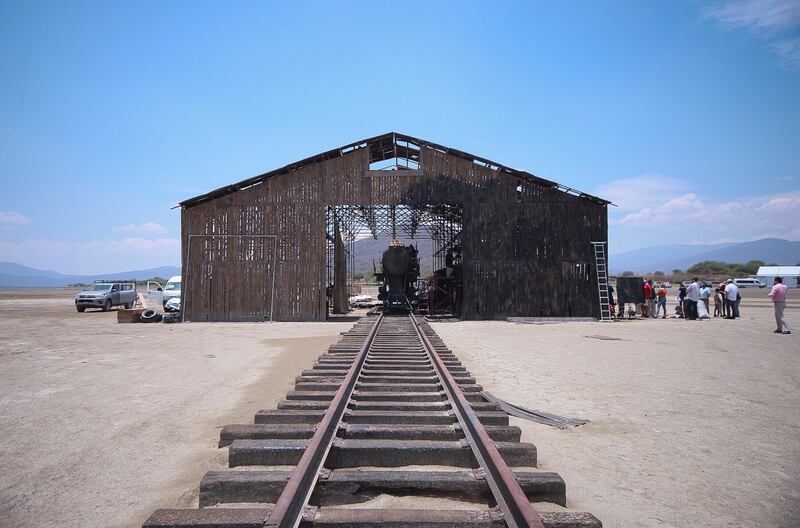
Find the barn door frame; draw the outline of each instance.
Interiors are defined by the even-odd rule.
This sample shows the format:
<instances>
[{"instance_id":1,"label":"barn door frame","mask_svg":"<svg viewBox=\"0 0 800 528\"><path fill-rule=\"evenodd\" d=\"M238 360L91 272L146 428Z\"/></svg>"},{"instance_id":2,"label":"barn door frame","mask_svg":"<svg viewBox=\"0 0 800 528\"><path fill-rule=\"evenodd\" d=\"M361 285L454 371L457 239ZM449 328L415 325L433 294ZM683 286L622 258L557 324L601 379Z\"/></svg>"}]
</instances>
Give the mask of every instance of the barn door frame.
<instances>
[{"instance_id":1,"label":"barn door frame","mask_svg":"<svg viewBox=\"0 0 800 528\"><path fill-rule=\"evenodd\" d=\"M271 268L272 268L269 322L273 322L276 265L277 259L277 243L278 235L274 234L262 234L258 235L248 234L189 234L188 237L187 249L185 262L187 264L182 272L185 273L182 277L182 281L188 286L189 282L188 280L190 267L188 261L191 254L191 243L193 238L198 237L206 238L210 237L229 238L237 237L242 238L246 237L250 238L265 239L269 238L273 239L272 258ZM182 287L181 293L182 297L181 321L185 322L185 310L182 309L185 306L186 296L188 289L184 292Z\"/></svg>"}]
</instances>

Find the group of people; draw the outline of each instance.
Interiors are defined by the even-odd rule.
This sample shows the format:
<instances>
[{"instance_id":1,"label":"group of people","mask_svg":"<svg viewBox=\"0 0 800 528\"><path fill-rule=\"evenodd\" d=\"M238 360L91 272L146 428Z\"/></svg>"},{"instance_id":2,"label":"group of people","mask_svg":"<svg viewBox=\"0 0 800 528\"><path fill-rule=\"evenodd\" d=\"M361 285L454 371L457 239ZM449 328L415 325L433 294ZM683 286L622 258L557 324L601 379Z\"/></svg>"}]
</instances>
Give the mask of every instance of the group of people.
<instances>
[{"instance_id":1,"label":"group of people","mask_svg":"<svg viewBox=\"0 0 800 528\"><path fill-rule=\"evenodd\" d=\"M698 281L697 277L693 277L687 284L681 284L676 298L675 317L687 320L707 319L711 317L710 304L712 297L714 302L713 317L720 317L724 319L735 319L740 317L740 307L741 297L738 287L731 278L721 283L711 291L712 284ZM640 307L643 318L667 318L667 288L665 283L655 285L652 280L644 279L642 286L644 302ZM791 334L784 316L787 288L782 282L782 277L775 277L769 296L773 302L777 328L774 333ZM609 297L611 301L612 315L616 308L613 299L613 287L609 285ZM620 310L620 316L624 315L624 310Z\"/></svg>"},{"instance_id":2,"label":"group of people","mask_svg":"<svg viewBox=\"0 0 800 528\"><path fill-rule=\"evenodd\" d=\"M737 286L731 279L721 283L711 293L711 287L703 281L698 285L698 278L693 278L688 286L680 286L678 298L685 308L684 317L690 320L699 319L697 303L701 301L705 312L705 318L710 317L710 300L713 294L714 306L713 317L721 317L725 319L735 319L740 316L739 306L742 299Z\"/></svg>"},{"instance_id":3,"label":"group of people","mask_svg":"<svg viewBox=\"0 0 800 528\"><path fill-rule=\"evenodd\" d=\"M666 303L667 305L667 290L664 283L659 284L657 288L652 282L654 281L645 279L643 285L644 298L645 302L641 306L642 316L646 318L653 317L658 318L660 313L662 318L666 318L667 312Z\"/></svg>"}]
</instances>

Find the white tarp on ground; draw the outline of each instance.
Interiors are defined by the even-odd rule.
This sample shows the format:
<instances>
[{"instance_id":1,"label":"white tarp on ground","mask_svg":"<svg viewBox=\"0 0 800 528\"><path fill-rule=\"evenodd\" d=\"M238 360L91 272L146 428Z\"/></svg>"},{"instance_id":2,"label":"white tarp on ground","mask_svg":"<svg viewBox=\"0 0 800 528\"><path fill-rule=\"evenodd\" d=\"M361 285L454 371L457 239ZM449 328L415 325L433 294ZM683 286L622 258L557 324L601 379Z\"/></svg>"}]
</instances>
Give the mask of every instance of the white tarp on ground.
<instances>
[{"instance_id":1,"label":"white tarp on ground","mask_svg":"<svg viewBox=\"0 0 800 528\"><path fill-rule=\"evenodd\" d=\"M706 309L704 302L700 299L697 303L697 307L698 317L700 319L710 319L710 315Z\"/></svg>"},{"instance_id":2,"label":"white tarp on ground","mask_svg":"<svg viewBox=\"0 0 800 528\"><path fill-rule=\"evenodd\" d=\"M365 295L361 295L353 296L349 297L348 301L351 306L360 307L370 307L377 306L383 304L382 301L377 300L373 296L369 295Z\"/></svg>"}]
</instances>

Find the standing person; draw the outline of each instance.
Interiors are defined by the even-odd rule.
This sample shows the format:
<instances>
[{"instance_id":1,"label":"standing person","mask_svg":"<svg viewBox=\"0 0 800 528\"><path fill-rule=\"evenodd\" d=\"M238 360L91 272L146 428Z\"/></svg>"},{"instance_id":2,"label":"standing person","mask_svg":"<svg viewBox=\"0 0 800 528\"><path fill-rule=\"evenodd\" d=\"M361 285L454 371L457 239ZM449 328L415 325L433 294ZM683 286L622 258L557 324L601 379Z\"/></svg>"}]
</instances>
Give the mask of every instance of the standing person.
<instances>
[{"instance_id":1,"label":"standing person","mask_svg":"<svg viewBox=\"0 0 800 528\"><path fill-rule=\"evenodd\" d=\"M656 319L663 309L663 314L662 319L666 319L667 311L666 307L667 303L667 291L663 283L661 283L657 291L657 306L655 314Z\"/></svg>"},{"instance_id":2,"label":"standing person","mask_svg":"<svg viewBox=\"0 0 800 528\"><path fill-rule=\"evenodd\" d=\"M727 316L727 309L728 311L727 299L725 293L726 282L721 282L719 286L720 297L722 304L722 311L721 316L726 319Z\"/></svg>"},{"instance_id":3,"label":"standing person","mask_svg":"<svg viewBox=\"0 0 800 528\"><path fill-rule=\"evenodd\" d=\"M731 317L732 313L732 307L728 301L727 292L727 287L730 280L725 280L721 285L721 290L723 298L724 304L724 314L723 318L727 319Z\"/></svg>"},{"instance_id":4,"label":"standing person","mask_svg":"<svg viewBox=\"0 0 800 528\"><path fill-rule=\"evenodd\" d=\"M697 308L697 304L699 300L699 287L696 276L694 277L691 283L686 289L687 312L686 315L686 320L696 320L698 316Z\"/></svg>"},{"instance_id":5,"label":"standing person","mask_svg":"<svg viewBox=\"0 0 800 528\"><path fill-rule=\"evenodd\" d=\"M740 303L742 298L737 286L736 300L734 302L734 316L738 318L739 316L740 318Z\"/></svg>"},{"instance_id":6,"label":"standing person","mask_svg":"<svg viewBox=\"0 0 800 528\"><path fill-rule=\"evenodd\" d=\"M648 284L650 285L651 291L651 296L648 308L648 311L651 317L657 317L656 312L656 299L657 295L656 288L652 280L648 280Z\"/></svg>"},{"instance_id":7,"label":"standing person","mask_svg":"<svg viewBox=\"0 0 800 528\"><path fill-rule=\"evenodd\" d=\"M652 287L649 281L645 279L643 284L644 298L644 303L642 306L642 314L645 318L649 317L649 311L650 301L652 297L653 293Z\"/></svg>"},{"instance_id":8,"label":"standing person","mask_svg":"<svg viewBox=\"0 0 800 528\"><path fill-rule=\"evenodd\" d=\"M685 302L687 291L685 286L681 283L678 294L678 302L681 307L680 314L680 318L686 317L686 309Z\"/></svg>"},{"instance_id":9,"label":"standing person","mask_svg":"<svg viewBox=\"0 0 800 528\"><path fill-rule=\"evenodd\" d=\"M726 319L735 319L738 315L737 305L736 301L739 296L738 287L733 283L732 279L727 279L725 288L726 308Z\"/></svg>"},{"instance_id":10,"label":"standing person","mask_svg":"<svg viewBox=\"0 0 800 528\"><path fill-rule=\"evenodd\" d=\"M773 303L777 328L774 333L790 334L791 332L784 317L784 311L786 303L787 288L782 282L782 277L775 277L773 283L773 287L768 295L771 299Z\"/></svg>"},{"instance_id":11,"label":"standing person","mask_svg":"<svg viewBox=\"0 0 800 528\"><path fill-rule=\"evenodd\" d=\"M614 297L614 288L609 282L607 285L607 291L609 302L610 314L612 318L615 317L616 305Z\"/></svg>"},{"instance_id":12,"label":"standing person","mask_svg":"<svg viewBox=\"0 0 800 528\"><path fill-rule=\"evenodd\" d=\"M711 291L706 282L702 282L700 285L699 298L704 303L707 313L711 312L710 311L709 299L711 294Z\"/></svg>"},{"instance_id":13,"label":"standing person","mask_svg":"<svg viewBox=\"0 0 800 528\"><path fill-rule=\"evenodd\" d=\"M680 297L676 297L675 299L676 303L675 308L675 312L674 316L679 319L684 317L683 308L683 301Z\"/></svg>"},{"instance_id":14,"label":"standing person","mask_svg":"<svg viewBox=\"0 0 800 528\"><path fill-rule=\"evenodd\" d=\"M720 292L720 288L719 286L714 289L714 317L722 316L722 304Z\"/></svg>"}]
</instances>

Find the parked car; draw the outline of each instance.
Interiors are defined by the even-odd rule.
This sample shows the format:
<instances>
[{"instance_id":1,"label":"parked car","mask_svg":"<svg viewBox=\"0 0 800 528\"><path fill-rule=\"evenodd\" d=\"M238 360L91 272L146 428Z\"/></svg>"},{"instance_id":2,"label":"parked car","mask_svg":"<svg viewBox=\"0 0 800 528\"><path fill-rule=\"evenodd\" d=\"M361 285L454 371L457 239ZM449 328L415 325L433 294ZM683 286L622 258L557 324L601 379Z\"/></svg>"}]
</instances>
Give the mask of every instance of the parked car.
<instances>
[{"instance_id":1,"label":"parked car","mask_svg":"<svg viewBox=\"0 0 800 528\"><path fill-rule=\"evenodd\" d=\"M181 275L170 277L165 286L163 298L163 304L164 304L171 299L181 297Z\"/></svg>"},{"instance_id":2,"label":"parked car","mask_svg":"<svg viewBox=\"0 0 800 528\"><path fill-rule=\"evenodd\" d=\"M75 305L78 312L84 312L86 308L99 308L105 311L110 311L113 306L123 306L129 309L133 307L137 298L136 281L97 281L79 293L74 298Z\"/></svg>"},{"instance_id":3,"label":"parked car","mask_svg":"<svg viewBox=\"0 0 800 528\"><path fill-rule=\"evenodd\" d=\"M733 282L737 287L742 288L756 287L759 288L765 288L766 284L754 278L743 278L739 279L734 279Z\"/></svg>"},{"instance_id":4,"label":"parked car","mask_svg":"<svg viewBox=\"0 0 800 528\"><path fill-rule=\"evenodd\" d=\"M671 282L667 281L665 281L661 284L663 284L664 288L670 288L672 287Z\"/></svg>"},{"instance_id":5,"label":"parked car","mask_svg":"<svg viewBox=\"0 0 800 528\"><path fill-rule=\"evenodd\" d=\"M181 276L179 275L170 278L163 287L158 281L148 281L147 288L148 298L153 302L160 303L164 308L170 299L181 297Z\"/></svg>"}]
</instances>

